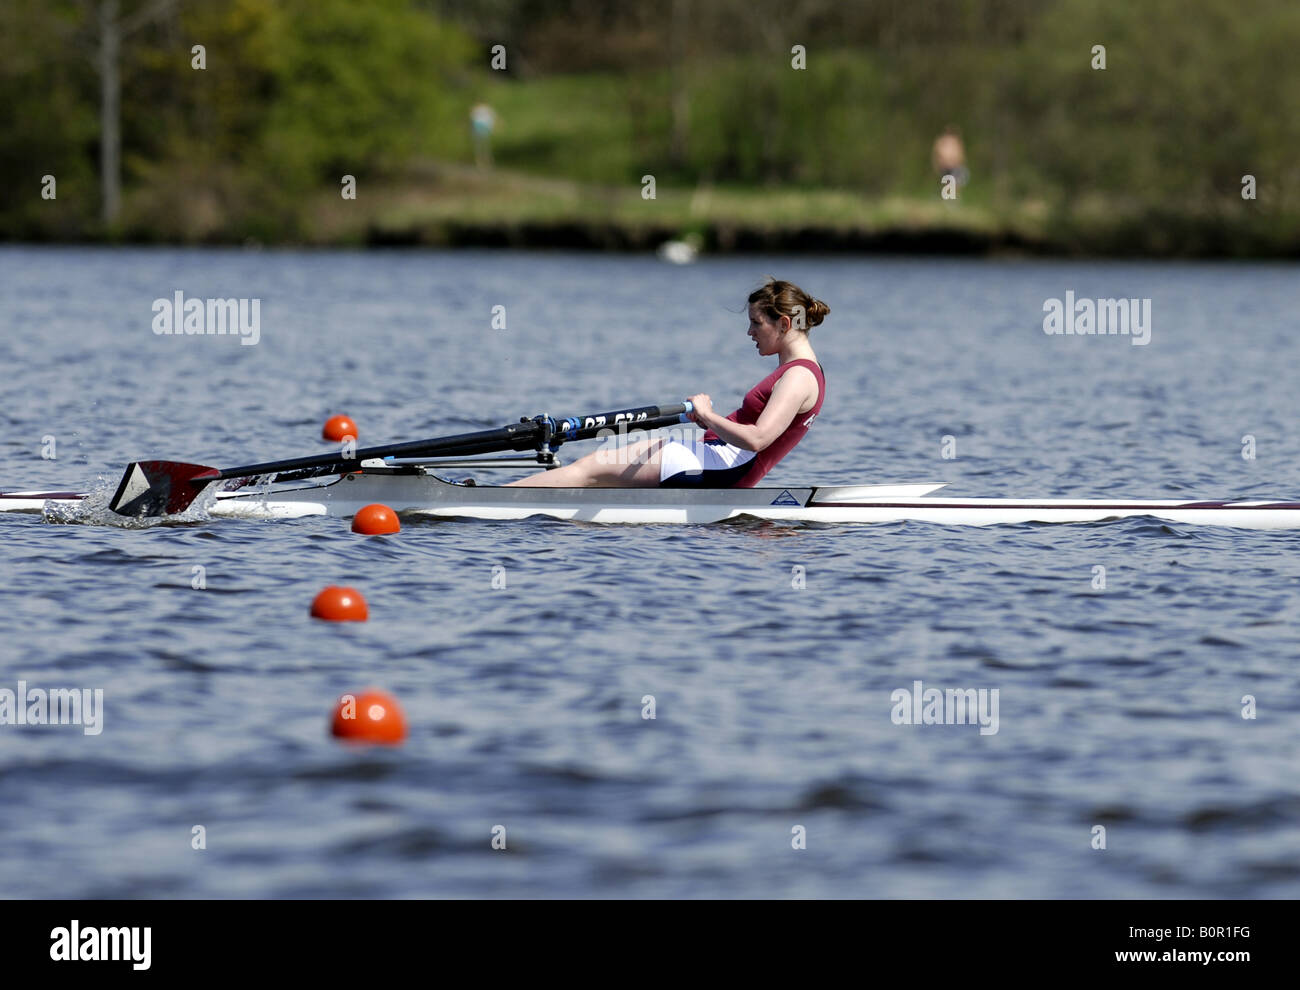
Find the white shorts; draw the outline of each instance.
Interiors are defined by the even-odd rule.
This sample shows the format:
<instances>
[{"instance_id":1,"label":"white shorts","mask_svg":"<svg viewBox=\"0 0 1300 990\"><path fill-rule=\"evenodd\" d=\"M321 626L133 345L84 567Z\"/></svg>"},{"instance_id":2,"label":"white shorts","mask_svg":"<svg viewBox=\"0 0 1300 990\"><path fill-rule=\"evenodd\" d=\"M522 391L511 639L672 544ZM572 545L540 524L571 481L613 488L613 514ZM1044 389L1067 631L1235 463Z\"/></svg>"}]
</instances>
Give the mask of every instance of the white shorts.
<instances>
[{"instance_id":1,"label":"white shorts","mask_svg":"<svg viewBox=\"0 0 1300 990\"><path fill-rule=\"evenodd\" d=\"M708 486L710 474L720 479L723 487L728 486L738 471L755 457L755 453L724 442L704 443L702 433L684 441L670 440L660 448L660 483L679 475L685 476L677 479L679 484L696 485L703 484Z\"/></svg>"}]
</instances>

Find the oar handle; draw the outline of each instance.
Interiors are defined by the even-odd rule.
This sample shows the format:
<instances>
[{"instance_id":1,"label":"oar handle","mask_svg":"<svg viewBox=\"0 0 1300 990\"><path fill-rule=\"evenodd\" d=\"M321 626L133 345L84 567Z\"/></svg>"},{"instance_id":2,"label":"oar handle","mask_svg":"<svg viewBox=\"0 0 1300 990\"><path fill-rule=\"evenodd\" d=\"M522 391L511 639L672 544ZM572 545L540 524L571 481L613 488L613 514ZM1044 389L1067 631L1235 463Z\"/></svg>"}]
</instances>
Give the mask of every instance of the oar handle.
<instances>
[{"instance_id":1,"label":"oar handle","mask_svg":"<svg viewBox=\"0 0 1300 990\"><path fill-rule=\"evenodd\" d=\"M615 423L583 423L562 433L556 431L551 444L558 446L561 442L585 440L597 438L604 431L617 431L624 426L629 430L643 430L647 431L667 427L679 423L692 422L691 415L694 406L689 402L678 405L659 407L660 415L632 420L625 419Z\"/></svg>"},{"instance_id":2,"label":"oar handle","mask_svg":"<svg viewBox=\"0 0 1300 990\"><path fill-rule=\"evenodd\" d=\"M552 435L560 440L572 440L581 438L577 434L591 431L592 436L601 429L616 428L625 422L629 428L644 428L649 420L659 420L658 426L668 425L672 422L688 422L694 406L690 401L678 404L647 407L614 413L583 417L572 417L552 422Z\"/></svg>"}]
</instances>

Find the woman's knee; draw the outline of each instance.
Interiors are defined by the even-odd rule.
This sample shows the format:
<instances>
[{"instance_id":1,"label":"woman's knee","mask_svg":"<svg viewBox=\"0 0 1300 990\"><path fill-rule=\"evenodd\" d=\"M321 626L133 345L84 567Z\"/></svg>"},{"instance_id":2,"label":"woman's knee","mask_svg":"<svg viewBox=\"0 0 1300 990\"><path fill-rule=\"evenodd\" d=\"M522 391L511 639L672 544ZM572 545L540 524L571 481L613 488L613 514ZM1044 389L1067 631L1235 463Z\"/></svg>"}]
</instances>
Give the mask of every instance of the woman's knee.
<instances>
[{"instance_id":1,"label":"woman's knee","mask_svg":"<svg viewBox=\"0 0 1300 990\"><path fill-rule=\"evenodd\" d=\"M637 466L648 463L657 463L659 451L663 442L661 438L653 437L628 443L614 444L604 447L588 456L596 463L616 471L631 466Z\"/></svg>"},{"instance_id":2,"label":"woman's knee","mask_svg":"<svg viewBox=\"0 0 1300 990\"><path fill-rule=\"evenodd\" d=\"M652 475L656 483L658 478L659 451L663 442L661 438L650 438L611 449L602 449L574 463L581 464L590 483L597 484L615 482L645 484Z\"/></svg>"}]
</instances>

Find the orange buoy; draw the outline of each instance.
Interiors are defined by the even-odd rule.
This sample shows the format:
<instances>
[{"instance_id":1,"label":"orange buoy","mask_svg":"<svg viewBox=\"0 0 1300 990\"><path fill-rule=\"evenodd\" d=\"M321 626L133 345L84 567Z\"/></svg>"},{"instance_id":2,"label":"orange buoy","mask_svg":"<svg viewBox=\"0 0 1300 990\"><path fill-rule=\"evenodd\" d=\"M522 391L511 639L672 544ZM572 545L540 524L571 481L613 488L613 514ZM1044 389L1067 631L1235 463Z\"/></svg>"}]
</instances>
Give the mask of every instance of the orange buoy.
<instances>
[{"instance_id":1,"label":"orange buoy","mask_svg":"<svg viewBox=\"0 0 1300 990\"><path fill-rule=\"evenodd\" d=\"M393 745L401 743L406 737L408 732L405 716L395 699L385 692L374 689L368 689L355 695L346 694L340 697L333 714L332 735L350 741Z\"/></svg>"},{"instance_id":2,"label":"orange buoy","mask_svg":"<svg viewBox=\"0 0 1300 990\"><path fill-rule=\"evenodd\" d=\"M368 619L368 607L363 597L353 588L337 586L327 586L318 593L311 606L311 616L331 621L364 621Z\"/></svg>"},{"instance_id":3,"label":"orange buoy","mask_svg":"<svg viewBox=\"0 0 1300 990\"><path fill-rule=\"evenodd\" d=\"M353 532L366 535L389 534L399 532L401 527L398 517L394 510L386 505L379 503L373 503L365 506L358 510L353 519L351 527Z\"/></svg>"},{"instance_id":4,"label":"orange buoy","mask_svg":"<svg viewBox=\"0 0 1300 990\"><path fill-rule=\"evenodd\" d=\"M349 438L356 440L358 434L357 426L351 418L345 415L336 415L329 418L325 423L322 429L322 439L332 442L341 442Z\"/></svg>"}]
</instances>

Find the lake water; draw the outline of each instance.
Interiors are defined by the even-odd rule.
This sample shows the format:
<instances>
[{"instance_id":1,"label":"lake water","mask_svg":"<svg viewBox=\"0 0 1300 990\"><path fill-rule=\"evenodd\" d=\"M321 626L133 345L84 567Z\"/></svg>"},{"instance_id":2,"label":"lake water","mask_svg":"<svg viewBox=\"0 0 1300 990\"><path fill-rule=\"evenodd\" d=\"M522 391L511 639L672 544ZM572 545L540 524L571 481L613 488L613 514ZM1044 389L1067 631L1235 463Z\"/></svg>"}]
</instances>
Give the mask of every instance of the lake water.
<instances>
[{"instance_id":1,"label":"lake water","mask_svg":"<svg viewBox=\"0 0 1300 990\"><path fill-rule=\"evenodd\" d=\"M0 687L103 689L103 729L0 725L0 894L13 897L1292 897L1300 895L1300 534L1200 529L1141 519L1073 526L798 526L750 522L700 527L408 520L397 537L359 538L343 520L211 521L138 529L0 516ZM791 257L712 258L679 269L648 258L537 253L335 252L41 248L0 247L1 489L112 487L127 461L155 456L224 465L321 451L320 423L337 411L357 419L363 444L498 426L535 413L576 414L710 393L725 410L772 367L745 339L744 296L766 272L801 283L833 309L812 337L829 379L825 408L807 439L767 479L775 484L946 480L962 496L1300 497L1300 279L1290 266ZM1045 335L1043 302L1066 295L1151 299L1152 339ZM260 299L260 340L156 335L152 302L184 295ZM349 749L326 731L334 699L373 684L393 692L405 707L412 735L400 749ZM998 691L999 726L894 724L892 694L919 681L926 687ZM325 583L353 584L369 598L371 621L337 626L308 618L310 599ZM492 850L493 827L504 825L508 849Z\"/></svg>"}]
</instances>

